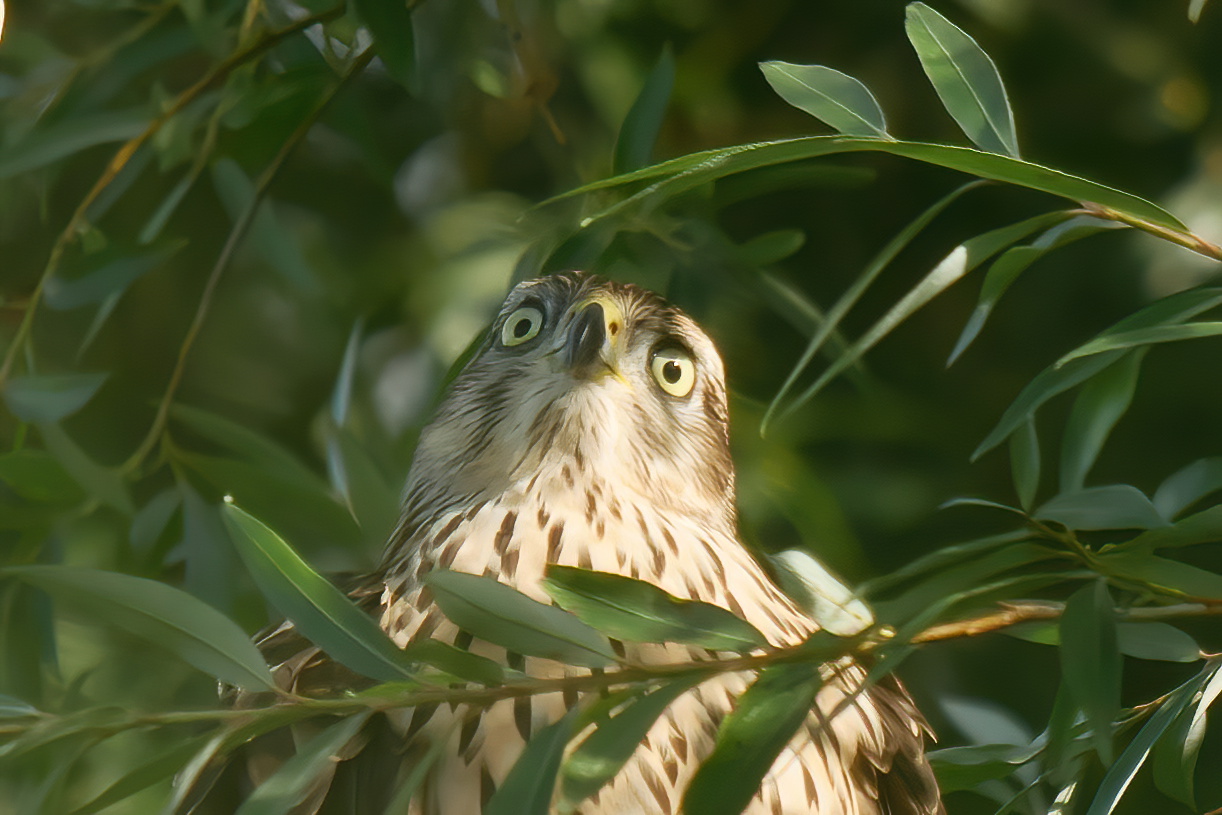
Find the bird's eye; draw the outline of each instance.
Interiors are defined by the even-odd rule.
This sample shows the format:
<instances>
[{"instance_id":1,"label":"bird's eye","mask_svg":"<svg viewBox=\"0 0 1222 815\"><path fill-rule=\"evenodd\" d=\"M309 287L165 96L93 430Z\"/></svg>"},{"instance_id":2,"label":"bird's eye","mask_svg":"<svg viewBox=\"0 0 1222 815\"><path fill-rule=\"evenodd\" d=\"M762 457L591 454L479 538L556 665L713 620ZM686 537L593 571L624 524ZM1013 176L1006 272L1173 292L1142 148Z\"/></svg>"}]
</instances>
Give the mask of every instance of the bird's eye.
<instances>
[{"instance_id":1,"label":"bird's eye","mask_svg":"<svg viewBox=\"0 0 1222 815\"><path fill-rule=\"evenodd\" d=\"M650 371L657 384L667 393L676 397L686 397L694 388L696 372L695 364L689 353L680 348L668 347L654 352L650 364Z\"/></svg>"},{"instance_id":2,"label":"bird's eye","mask_svg":"<svg viewBox=\"0 0 1222 815\"><path fill-rule=\"evenodd\" d=\"M537 336L544 323L544 314L539 308L531 306L522 306L509 315L502 328L501 339L504 346L511 347L525 343Z\"/></svg>"}]
</instances>

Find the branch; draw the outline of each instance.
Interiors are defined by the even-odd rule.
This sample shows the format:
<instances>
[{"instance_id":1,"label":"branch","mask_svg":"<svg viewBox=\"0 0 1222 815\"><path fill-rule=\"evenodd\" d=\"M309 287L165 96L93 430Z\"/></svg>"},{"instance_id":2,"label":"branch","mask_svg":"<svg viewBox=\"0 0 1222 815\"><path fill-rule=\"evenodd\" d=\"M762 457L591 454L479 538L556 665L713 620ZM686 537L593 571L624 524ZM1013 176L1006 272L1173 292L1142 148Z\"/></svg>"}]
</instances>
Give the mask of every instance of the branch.
<instances>
[{"instance_id":1,"label":"branch","mask_svg":"<svg viewBox=\"0 0 1222 815\"><path fill-rule=\"evenodd\" d=\"M167 123L217 82L228 76L232 71L276 45L281 41L314 25L326 22L340 16L347 6L342 3L336 7L304 18L284 28L271 32L249 46L233 54L210 70L193 85L178 95L169 107L151 121L144 131L120 147L93 186L77 207L53 246L46 265L30 297L22 320L0 367L0 387L6 382L17 357L29 336L33 320L48 281L58 269L65 251L79 233L89 208L127 165L137 151Z\"/></svg>"}]
</instances>

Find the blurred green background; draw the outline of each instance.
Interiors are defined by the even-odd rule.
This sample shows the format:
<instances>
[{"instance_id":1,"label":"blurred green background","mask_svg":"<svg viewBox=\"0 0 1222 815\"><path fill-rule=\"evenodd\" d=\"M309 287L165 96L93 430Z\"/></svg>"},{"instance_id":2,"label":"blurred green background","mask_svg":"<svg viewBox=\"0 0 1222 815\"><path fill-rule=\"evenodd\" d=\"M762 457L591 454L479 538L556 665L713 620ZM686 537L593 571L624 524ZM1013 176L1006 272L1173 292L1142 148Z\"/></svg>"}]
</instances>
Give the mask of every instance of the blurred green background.
<instances>
[{"instance_id":1,"label":"blurred green background","mask_svg":"<svg viewBox=\"0 0 1222 815\"><path fill-rule=\"evenodd\" d=\"M1023 385L1050 362L1155 297L1218 277L1215 263L1137 232L1105 233L1050 254L1012 288L976 344L949 370L944 363L978 295L979 279L959 284L883 342L861 366L761 438L760 416L804 348L809 329L782 290L827 307L896 231L964 179L954 172L876 154L842 156L739 175L628 220L577 233L578 204L534 205L610 173L619 127L663 52L674 55L674 87L652 154L655 160L733 144L828 131L772 93L756 64L766 60L827 64L861 79L878 95L893 134L925 141L965 143L923 75L904 33L902 2L648 0L424 1L409 3L414 49L405 66L380 59L344 83L315 121L309 116L369 37L357 24L377 3L282 40L211 86L158 132L79 222L15 365L37 373L106 372L96 396L59 425L80 454L130 491L132 513L110 506L44 458L6 459L0 481L0 562L61 562L136 573L184 586L253 630L272 619L218 529L214 502L228 491L278 529L321 571L358 571L375 565L413 445L449 367L487 322L515 277L569 235L545 268L582 268L659 290L693 314L720 344L730 379L744 534L766 551L805 545L852 583L888 572L937 547L1008 528L1009 519L979 508L936 509L955 495L1014 502L1008 456L996 450L973 464L968 457ZM978 39L1006 80L1026 158L1159 201L1207 239L1222 241L1222 9L1207 6L1194 26L1184 3L1137 0L944 0L935 7ZM211 68L264 33L332 6L322 1L11 0L0 50L0 340L12 342L57 239L117 148ZM45 604L27 588L5 590L0 692L49 705L118 704L145 710L209 704L211 682L103 627L59 621L53 646ZM946 745L1042 729L1059 680L1056 649L997 635L925 648L902 671ZM1131 483L1148 492L1194 457L1222 454L1220 340L1159 346L1089 484ZM962 198L906 249L842 327L853 338L961 241L1056 205L1040 193L995 185ZM305 121L307 128L273 178L258 216L223 273L188 358L164 436L136 462L218 258L256 182ZM140 734L71 766L72 795L95 789L118 756L150 756L169 734ZM1149 700L1191 675L1192 666L1144 663L1126 674L1125 703ZM4 450L41 450L54 445L13 415L0 413ZM1121 811L1178 811L1140 775ZM1045 448L1055 449L1069 403L1062 398L1039 415ZM1198 779L1201 803L1222 804L1222 780L1207 772ZM1222 650L1216 624L1186 623L1206 651ZM994 811L996 803L962 793L951 811ZM156 811L157 788L114 811ZM261 446L270 440L296 459L279 470ZM1209 741L1200 766L1216 766L1222 752ZM1192 562L1217 569L1222 558L1207 550Z\"/></svg>"}]
</instances>

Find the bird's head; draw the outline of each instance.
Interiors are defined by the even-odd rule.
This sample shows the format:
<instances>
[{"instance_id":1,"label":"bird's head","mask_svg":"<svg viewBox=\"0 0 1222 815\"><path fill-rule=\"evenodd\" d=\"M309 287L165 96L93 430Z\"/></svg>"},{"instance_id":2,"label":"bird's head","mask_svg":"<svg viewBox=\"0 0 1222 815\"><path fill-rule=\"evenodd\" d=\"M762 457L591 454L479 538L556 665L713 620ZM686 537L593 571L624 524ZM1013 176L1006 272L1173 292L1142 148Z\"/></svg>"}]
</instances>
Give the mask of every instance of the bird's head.
<instances>
[{"instance_id":1,"label":"bird's head","mask_svg":"<svg viewBox=\"0 0 1222 815\"><path fill-rule=\"evenodd\" d=\"M598 481L616 490L630 490L672 510L733 518L733 466L729 455L727 407L723 364L710 338L687 316L652 292L579 273L568 273L522 283L510 292L481 347L453 382L434 419L422 435L408 484L408 500L443 505L466 499L481 500L525 487L532 479L571 476L578 482Z\"/></svg>"}]
</instances>

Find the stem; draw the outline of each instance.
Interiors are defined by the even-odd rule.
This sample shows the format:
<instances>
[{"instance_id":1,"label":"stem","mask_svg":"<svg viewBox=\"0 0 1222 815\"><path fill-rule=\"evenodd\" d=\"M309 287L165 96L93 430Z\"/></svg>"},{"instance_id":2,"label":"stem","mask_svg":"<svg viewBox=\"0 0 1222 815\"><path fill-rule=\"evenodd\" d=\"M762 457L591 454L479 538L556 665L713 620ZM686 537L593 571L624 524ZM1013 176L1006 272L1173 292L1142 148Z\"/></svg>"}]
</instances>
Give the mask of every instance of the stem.
<instances>
[{"instance_id":1,"label":"stem","mask_svg":"<svg viewBox=\"0 0 1222 815\"><path fill-rule=\"evenodd\" d=\"M77 207L53 246L46 265L28 301L26 310L0 367L0 388L7 381L18 355L28 339L34 316L41 301L47 282L59 268L64 253L79 232L89 208L125 167L138 150L168 122L213 85L237 68L266 51L284 39L314 25L334 19L345 11L345 3L336 7L304 18L284 28L271 32L250 46L236 52L214 67L194 84L178 95L170 106L151 121L144 131L120 147L91 189Z\"/></svg>"},{"instance_id":2,"label":"stem","mask_svg":"<svg viewBox=\"0 0 1222 815\"><path fill-rule=\"evenodd\" d=\"M176 362L150 429L138 447L120 469L121 473L128 474L140 465L158 442L167 420L169 410L184 373L187 358L195 343L208 313L219 281L228 267L237 248L248 233L264 197L288 157L343 86L366 67L374 56L372 49L367 49L354 59L346 72L326 93L285 142L271 163L260 176L250 199L231 229L225 244L208 277L191 324L180 346Z\"/></svg>"}]
</instances>

